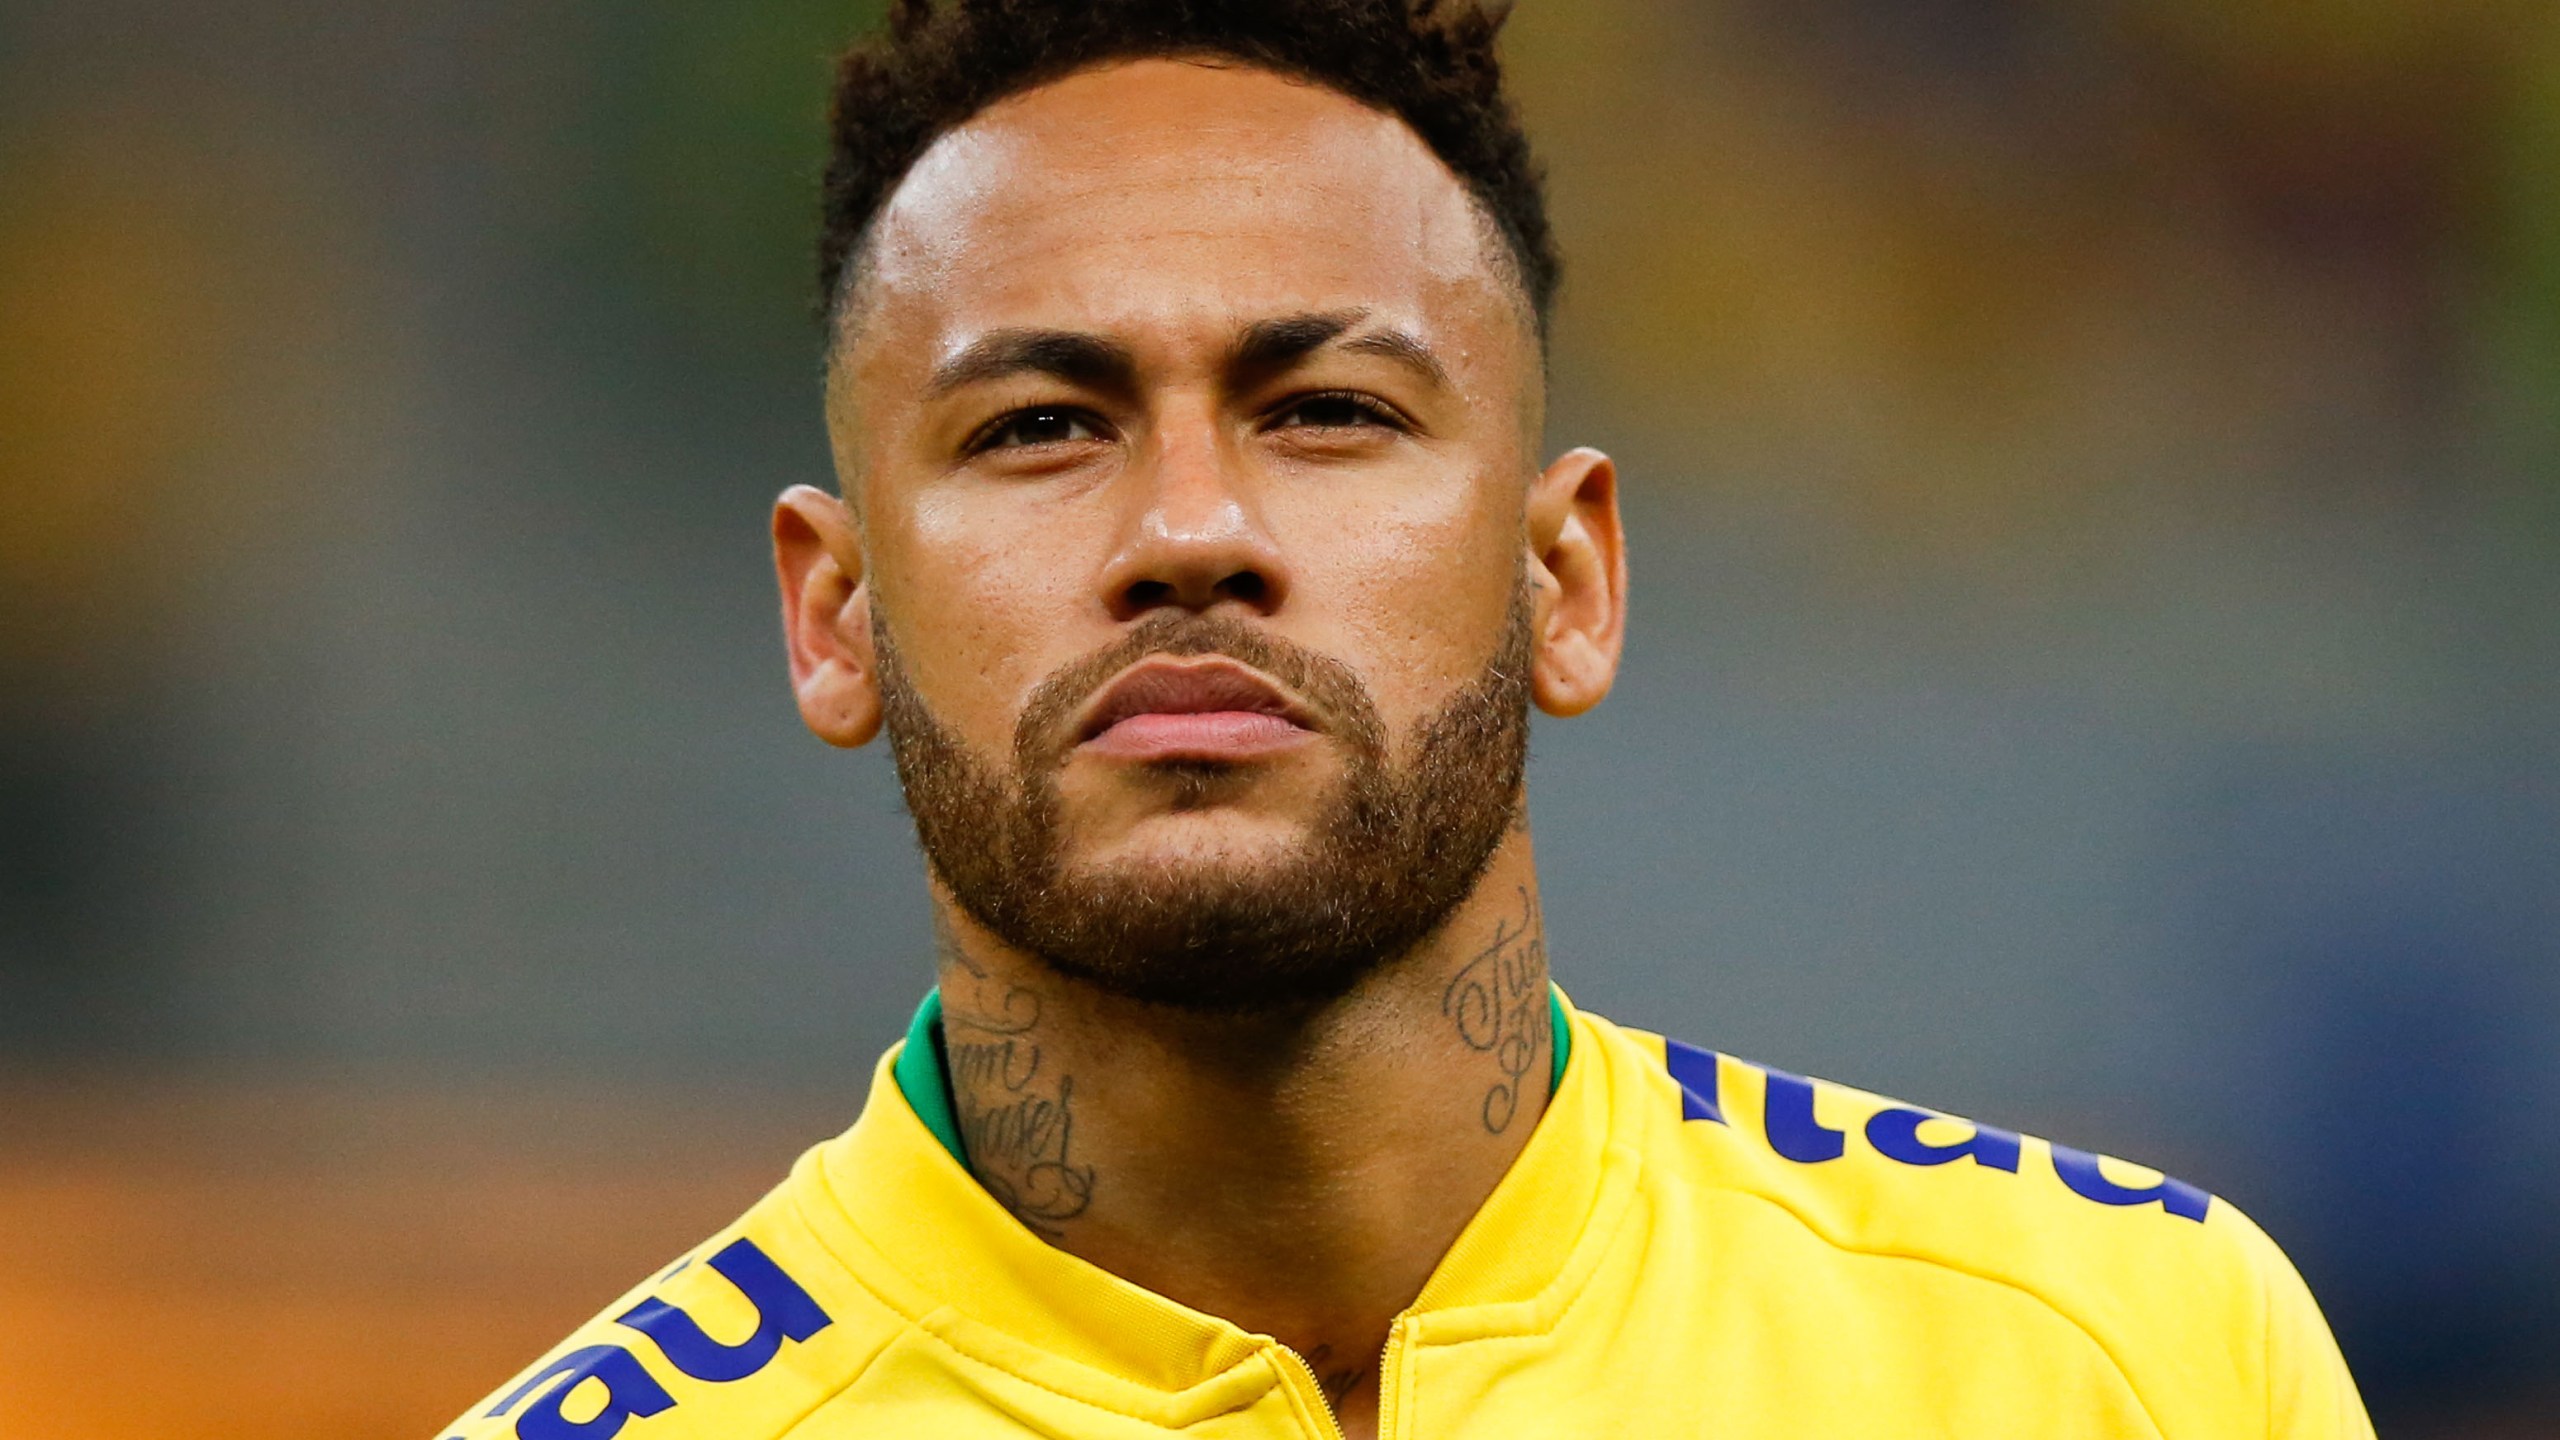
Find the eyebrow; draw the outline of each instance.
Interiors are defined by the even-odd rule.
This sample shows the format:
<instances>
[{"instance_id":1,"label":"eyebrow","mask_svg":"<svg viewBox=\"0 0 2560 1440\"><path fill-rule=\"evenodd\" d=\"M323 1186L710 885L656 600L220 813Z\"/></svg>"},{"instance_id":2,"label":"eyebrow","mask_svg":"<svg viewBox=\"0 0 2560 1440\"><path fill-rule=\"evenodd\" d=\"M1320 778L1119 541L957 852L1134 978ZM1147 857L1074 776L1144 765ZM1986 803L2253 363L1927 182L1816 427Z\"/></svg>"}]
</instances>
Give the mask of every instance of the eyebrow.
<instances>
[{"instance_id":1,"label":"eyebrow","mask_svg":"<svg viewBox=\"0 0 2560 1440\"><path fill-rule=\"evenodd\" d=\"M1285 370L1343 336L1367 316L1365 311L1314 312L1257 321L1245 327L1230 350L1229 365L1234 371L1266 374ZM1342 341L1342 348L1357 353L1373 354L1400 364L1434 386L1448 387L1448 374L1428 345L1416 336L1399 329L1385 328L1362 333Z\"/></svg>"},{"instance_id":2,"label":"eyebrow","mask_svg":"<svg viewBox=\"0 0 2560 1440\"><path fill-rule=\"evenodd\" d=\"M1374 354L1406 366L1431 384L1444 389L1450 386L1448 374L1430 347L1418 337L1402 330L1384 329L1353 337L1343 343L1345 349L1360 353Z\"/></svg>"},{"instance_id":3,"label":"eyebrow","mask_svg":"<svg viewBox=\"0 0 2560 1440\"><path fill-rule=\"evenodd\" d=\"M1048 375L1074 384L1107 389L1134 389L1138 366L1134 355L1127 347L1095 335L1067 330L1017 328L989 331L935 367L926 385L927 395L938 398L963 387L1027 373Z\"/></svg>"}]
</instances>

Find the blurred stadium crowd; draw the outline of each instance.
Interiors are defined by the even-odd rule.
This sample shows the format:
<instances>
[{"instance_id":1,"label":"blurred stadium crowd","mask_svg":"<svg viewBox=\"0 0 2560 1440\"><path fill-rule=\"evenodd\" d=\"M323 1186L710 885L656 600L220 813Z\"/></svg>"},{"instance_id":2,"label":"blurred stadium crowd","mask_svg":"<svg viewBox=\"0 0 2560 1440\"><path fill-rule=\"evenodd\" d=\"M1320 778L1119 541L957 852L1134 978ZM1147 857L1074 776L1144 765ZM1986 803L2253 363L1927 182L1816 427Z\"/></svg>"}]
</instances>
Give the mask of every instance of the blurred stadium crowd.
<instances>
[{"instance_id":1,"label":"blurred stadium crowd","mask_svg":"<svg viewBox=\"0 0 2560 1440\"><path fill-rule=\"evenodd\" d=\"M2560 1433L2560 504L2560 9L2543 0L1521 0L1509 46L1568 252L1551 436L1617 452L1627 469L1638 604L1627 681L1595 718L1539 730L1533 789L1559 978L1579 1001L1636 1025L2165 1165L2250 1209L2289 1248L2323 1299L2386 1435L2486 1437ZM474 0L363 8L296 0L0 0L0 1229L0 1432L19 1440L138 1435L416 1437L774 1177L795 1147L842 1123L929 974L916 864L883 756L839 759L799 734L781 678L761 533L772 492L826 475L806 277L827 58L876 4Z\"/></svg>"}]
</instances>

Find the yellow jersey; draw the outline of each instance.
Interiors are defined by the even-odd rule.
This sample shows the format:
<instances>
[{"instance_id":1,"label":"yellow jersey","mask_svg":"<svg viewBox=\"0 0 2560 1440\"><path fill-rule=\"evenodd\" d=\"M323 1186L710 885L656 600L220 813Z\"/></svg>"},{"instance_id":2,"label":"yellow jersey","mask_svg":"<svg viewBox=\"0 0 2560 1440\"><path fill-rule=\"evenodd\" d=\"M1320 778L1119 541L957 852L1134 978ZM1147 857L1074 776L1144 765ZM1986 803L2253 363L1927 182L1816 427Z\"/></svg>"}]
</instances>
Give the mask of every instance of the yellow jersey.
<instances>
[{"instance_id":1,"label":"yellow jersey","mask_svg":"<svg viewBox=\"0 0 2560 1440\"><path fill-rule=\"evenodd\" d=\"M1559 1076L1550 1106L1511 1168L1391 1330L1379 1380L1382 1437L1692 1436L1752 1440L2371 1437L2359 1399L2312 1298L2273 1242L2227 1203L2152 1171L1621 1028L1557 1001ZM865 1109L849 1131L812 1149L742 1218L627 1295L455 1422L455 1440L828 1440L1053 1436L1331 1439L1340 1432L1305 1362L1278 1342L1139 1288L1041 1240L992 1199L957 1158L944 1094L909 1100L931 1014L881 1062Z\"/></svg>"}]
</instances>

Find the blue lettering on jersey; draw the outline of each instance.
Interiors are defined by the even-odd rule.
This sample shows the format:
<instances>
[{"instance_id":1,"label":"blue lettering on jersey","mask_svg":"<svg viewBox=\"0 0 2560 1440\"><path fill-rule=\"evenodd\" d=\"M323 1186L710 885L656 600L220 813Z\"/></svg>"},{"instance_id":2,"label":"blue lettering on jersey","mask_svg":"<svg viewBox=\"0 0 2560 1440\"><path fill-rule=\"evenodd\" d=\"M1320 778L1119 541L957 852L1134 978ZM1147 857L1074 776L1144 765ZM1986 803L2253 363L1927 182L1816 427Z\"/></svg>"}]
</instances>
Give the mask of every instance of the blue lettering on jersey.
<instances>
[{"instance_id":1,"label":"blue lettering on jersey","mask_svg":"<svg viewBox=\"0 0 2560 1440\"><path fill-rule=\"evenodd\" d=\"M487 1414L502 1418L532 1391L556 1380L517 1420L516 1431L521 1440L611 1440L629 1419L654 1415L672 1407L676 1401L631 1353L617 1345L589 1345L558 1358L502 1399ZM607 1392L599 1412L584 1422L571 1422L562 1411L568 1396L590 1379L600 1382Z\"/></svg>"},{"instance_id":2,"label":"blue lettering on jersey","mask_svg":"<svg viewBox=\"0 0 2560 1440\"><path fill-rule=\"evenodd\" d=\"M1821 1125L1814 1113L1815 1085L1807 1078L1772 1069L1767 1071L1764 1129L1771 1146L1780 1155L1796 1163L1815 1164L1840 1158L1845 1150L1844 1132Z\"/></svg>"},{"instance_id":3,"label":"blue lettering on jersey","mask_svg":"<svg viewBox=\"0 0 2560 1440\"><path fill-rule=\"evenodd\" d=\"M1957 1142L1941 1145L1922 1142L1917 1134L1921 1125L1931 1119L1950 1118L1907 1107L1892 1107L1879 1112L1869 1119L1864 1131L1869 1142L1881 1155L1910 1166L1933 1166L1969 1156L1979 1165L2016 1174L2020 1166L2021 1138L2013 1132L1977 1124L1973 1134Z\"/></svg>"},{"instance_id":4,"label":"blue lettering on jersey","mask_svg":"<svg viewBox=\"0 0 2560 1440\"><path fill-rule=\"evenodd\" d=\"M784 1341L805 1341L832 1323L813 1298L752 1241L740 1237L706 1262L755 1306L757 1321L754 1333L735 1345L717 1343L682 1309L654 1297L638 1302L616 1320L650 1338L678 1371L694 1379L718 1383L741 1380L760 1372L774 1359ZM629 1350L619 1345L595 1344L578 1349L552 1362L502 1398L486 1415L503 1418L530 1394L542 1390L515 1423L518 1440L611 1440L629 1419L651 1417L678 1402ZM601 1382L606 1392L599 1412L588 1420L572 1422L563 1414L568 1397L590 1378Z\"/></svg>"},{"instance_id":5,"label":"blue lettering on jersey","mask_svg":"<svg viewBox=\"0 0 2560 1440\"><path fill-rule=\"evenodd\" d=\"M715 1343L686 1312L660 1299L646 1298L618 1317L618 1322L649 1336L678 1370L695 1379L716 1382L738 1381L761 1370L772 1360L785 1340L805 1341L830 1323L828 1315L762 1251L743 1237L709 1258L708 1266L730 1281L757 1309L757 1327L747 1339L733 1346Z\"/></svg>"},{"instance_id":6,"label":"blue lettering on jersey","mask_svg":"<svg viewBox=\"0 0 2560 1440\"><path fill-rule=\"evenodd\" d=\"M1943 1144L1922 1141L1919 1129L1931 1119L1956 1119L1907 1106L1888 1106L1870 1117L1862 1129L1868 1145L1881 1156L1907 1166L1931 1167L1966 1158L1985 1168L2016 1175L2020 1170L2024 1141L2016 1132L1974 1123L1971 1135ZM1762 1121L1767 1142L1778 1155L1800 1164L1821 1164L1846 1154L1846 1132L1822 1124L1815 1114L1816 1081L1773 1068L1757 1066L1766 1076ZM2057 1144L2050 1146L2055 1174L2073 1194L2101 1204L2123 1208L2157 1202L2166 1214L2201 1223L2211 1207L2210 1194L2171 1176L2143 1188L2120 1185L2103 1174L2097 1155ZM1681 1095L1681 1119L1728 1123L1720 1105L1717 1053L1666 1038L1665 1064Z\"/></svg>"},{"instance_id":7,"label":"blue lettering on jersey","mask_svg":"<svg viewBox=\"0 0 2560 1440\"><path fill-rule=\"evenodd\" d=\"M1726 1124L1720 1105L1720 1087L1717 1055L1676 1040L1666 1040L1666 1065L1672 1077L1682 1090L1682 1120L1708 1120L1718 1124Z\"/></svg>"},{"instance_id":8,"label":"blue lettering on jersey","mask_svg":"<svg viewBox=\"0 0 2560 1440\"><path fill-rule=\"evenodd\" d=\"M2188 1183L2164 1176L2158 1183L2144 1187L2126 1187L2109 1180L2100 1169L2099 1156L2055 1143L2051 1148L2054 1170L2068 1188L2082 1197L2111 1206L2135 1206L2158 1201L2166 1213L2201 1223L2210 1206L2210 1194Z\"/></svg>"}]
</instances>

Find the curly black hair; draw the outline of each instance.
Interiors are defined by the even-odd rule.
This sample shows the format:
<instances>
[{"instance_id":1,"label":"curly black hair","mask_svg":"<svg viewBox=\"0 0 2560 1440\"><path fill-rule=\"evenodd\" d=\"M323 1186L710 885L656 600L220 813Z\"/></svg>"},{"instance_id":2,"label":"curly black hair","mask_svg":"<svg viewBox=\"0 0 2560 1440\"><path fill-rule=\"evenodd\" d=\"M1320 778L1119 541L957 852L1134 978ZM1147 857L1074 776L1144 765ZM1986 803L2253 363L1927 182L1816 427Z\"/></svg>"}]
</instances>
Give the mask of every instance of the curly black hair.
<instances>
[{"instance_id":1,"label":"curly black hair","mask_svg":"<svg viewBox=\"0 0 2560 1440\"><path fill-rule=\"evenodd\" d=\"M1327 87L1406 122L1468 189L1498 232L1543 339L1561 267L1545 213L1542 174L1503 85L1494 42L1510 8L1508 0L946 0L893 0L887 29L838 60L818 251L821 314L834 321L872 220L906 172L936 139L998 100L1106 61L1173 55L1217 55Z\"/></svg>"}]
</instances>

